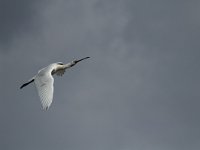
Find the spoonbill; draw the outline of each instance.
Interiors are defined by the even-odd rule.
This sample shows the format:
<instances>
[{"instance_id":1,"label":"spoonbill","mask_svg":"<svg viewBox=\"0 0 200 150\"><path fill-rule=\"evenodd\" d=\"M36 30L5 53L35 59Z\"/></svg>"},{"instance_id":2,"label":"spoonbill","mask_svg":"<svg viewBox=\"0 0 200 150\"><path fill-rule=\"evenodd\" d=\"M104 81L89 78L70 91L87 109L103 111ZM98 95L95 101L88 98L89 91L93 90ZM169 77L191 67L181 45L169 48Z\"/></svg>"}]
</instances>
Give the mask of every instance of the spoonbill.
<instances>
[{"instance_id":1,"label":"spoonbill","mask_svg":"<svg viewBox=\"0 0 200 150\"><path fill-rule=\"evenodd\" d=\"M91 57L87 57L77 60L75 60L66 64L64 64L61 62L53 63L46 67L39 70L37 74L27 82L23 84L20 88L21 89L26 86L33 82L34 82L42 105L42 107L44 110L48 110L53 100L53 96L54 88L53 83L54 85L54 80L53 75L55 74L59 76L62 76L65 72L65 70L72 67L78 63L79 62L86 59L90 58Z\"/></svg>"}]
</instances>

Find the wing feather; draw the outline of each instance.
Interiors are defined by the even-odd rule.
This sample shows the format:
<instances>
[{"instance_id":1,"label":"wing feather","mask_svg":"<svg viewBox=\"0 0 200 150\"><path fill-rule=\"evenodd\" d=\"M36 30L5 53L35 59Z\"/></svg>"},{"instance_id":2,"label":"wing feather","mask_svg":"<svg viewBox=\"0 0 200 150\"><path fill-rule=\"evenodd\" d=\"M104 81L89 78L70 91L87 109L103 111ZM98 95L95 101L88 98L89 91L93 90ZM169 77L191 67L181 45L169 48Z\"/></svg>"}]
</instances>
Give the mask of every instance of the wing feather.
<instances>
[{"instance_id":1,"label":"wing feather","mask_svg":"<svg viewBox=\"0 0 200 150\"><path fill-rule=\"evenodd\" d=\"M56 74L56 75L61 76L65 73L65 69L61 69L57 71Z\"/></svg>"},{"instance_id":2,"label":"wing feather","mask_svg":"<svg viewBox=\"0 0 200 150\"><path fill-rule=\"evenodd\" d=\"M34 81L38 92L43 109L47 110L50 106L53 100L53 86L54 80L50 72L46 72L48 73L39 73L36 77Z\"/></svg>"}]
</instances>

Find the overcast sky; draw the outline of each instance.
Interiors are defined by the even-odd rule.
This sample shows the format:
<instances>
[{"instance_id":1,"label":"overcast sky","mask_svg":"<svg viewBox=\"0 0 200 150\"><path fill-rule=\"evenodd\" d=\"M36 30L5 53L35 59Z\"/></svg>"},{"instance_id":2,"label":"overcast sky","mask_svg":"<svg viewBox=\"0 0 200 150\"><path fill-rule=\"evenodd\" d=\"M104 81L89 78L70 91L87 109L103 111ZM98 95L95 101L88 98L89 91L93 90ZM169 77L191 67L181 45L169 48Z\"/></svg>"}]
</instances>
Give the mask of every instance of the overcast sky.
<instances>
[{"instance_id":1,"label":"overcast sky","mask_svg":"<svg viewBox=\"0 0 200 150\"><path fill-rule=\"evenodd\" d=\"M42 0L0 0L0 92L1 96L0 103L0 149L5 150L107 150L200 150L200 69L200 2L193 0L189 1L183 0L89 0L58 0L54 1ZM63 77L55 77L54 101L48 111L41 110L43 109L33 83L20 91L19 86L36 74L38 70L52 63L60 61L65 63L89 55L91 58L66 71Z\"/></svg>"}]
</instances>

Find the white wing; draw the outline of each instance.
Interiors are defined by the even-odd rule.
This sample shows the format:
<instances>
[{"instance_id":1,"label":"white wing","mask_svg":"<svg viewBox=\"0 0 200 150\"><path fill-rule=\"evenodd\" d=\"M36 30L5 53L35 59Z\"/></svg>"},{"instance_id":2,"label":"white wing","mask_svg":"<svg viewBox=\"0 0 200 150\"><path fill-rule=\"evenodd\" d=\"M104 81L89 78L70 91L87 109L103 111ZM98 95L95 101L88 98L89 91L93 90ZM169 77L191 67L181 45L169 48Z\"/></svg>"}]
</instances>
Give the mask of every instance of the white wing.
<instances>
[{"instance_id":1,"label":"white wing","mask_svg":"<svg viewBox=\"0 0 200 150\"><path fill-rule=\"evenodd\" d=\"M53 86L54 80L50 72L41 72L40 74L39 72L34 81L40 98L42 105L43 109L46 109L47 110L50 106L52 102L53 98Z\"/></svg>"}]
</instances>

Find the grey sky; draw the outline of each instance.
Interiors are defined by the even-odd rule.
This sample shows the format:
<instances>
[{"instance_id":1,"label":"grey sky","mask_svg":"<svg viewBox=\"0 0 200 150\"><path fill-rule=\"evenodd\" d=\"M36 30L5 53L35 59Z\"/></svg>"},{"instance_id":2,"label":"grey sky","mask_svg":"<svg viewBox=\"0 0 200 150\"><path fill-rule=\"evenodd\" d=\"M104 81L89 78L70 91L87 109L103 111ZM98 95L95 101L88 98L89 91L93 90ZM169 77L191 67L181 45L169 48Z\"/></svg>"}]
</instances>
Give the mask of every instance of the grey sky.
<instances>
[{"instance_id":1,"label":"grey sky","mask_svg":"<svg viewBox=\"0 0 200 150\"><path fill-rule=\"evenodd\" d=\"M0 82L0 91L1 95L0 106L0 149L9 150L53 150L57 149L62 150L166 150L200 150L200 121L199 116L200 82L199 78L200 52L200 19L199 12L200 2L196 1L132 0L95 0L75 1L71 0L43 1L20 0L16 2L9 0L0 0L0 71L1 75ZM37 94L33 84L22 90L19 89L20 85L29 79L41 68L51 63L60 61L66 62L90 55L90 60L84 62L67 71L63 78L55 77L55 85L54 100L48 112L43 111Z\"/></svg>"}]
</instances>

